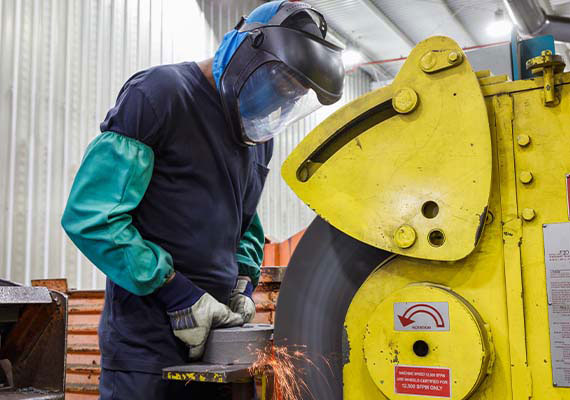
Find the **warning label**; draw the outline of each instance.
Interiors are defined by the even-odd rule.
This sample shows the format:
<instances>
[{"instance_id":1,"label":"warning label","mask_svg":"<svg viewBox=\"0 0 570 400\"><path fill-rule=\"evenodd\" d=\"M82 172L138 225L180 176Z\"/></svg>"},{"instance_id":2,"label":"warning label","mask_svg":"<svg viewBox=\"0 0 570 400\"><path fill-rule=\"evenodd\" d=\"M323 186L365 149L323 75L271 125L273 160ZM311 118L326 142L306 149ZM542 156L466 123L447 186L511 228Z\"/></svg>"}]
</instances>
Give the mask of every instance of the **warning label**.
<instances>
[{"instance_id":1,"label":"warning label","mask_svg":"<svg viewBox=\"0 0 570 400\"><path fill-rule=\"evenodd\" d=\"M570 223L543 224L548 306L553 385L560 387L570 387Z\"/></svg>"},{"instance_id":2,"label":"warning label","mask_svg":"<svg viewBox=\"0 0 570 400\"><path fill-rule=\"evenodd\" d=\"M449 306L447 302L402 302L400 303L394 303L394 329L397 331L449 331L450 326L449 321Z\"/></svg>"},{"instance_id":3,"label":"warning label","mask_svg":"<svg viewBox=\"0 0 570 400\"><path fill-rule=\"evenodd\" d=\"M451 398L451 393L450 378L451 373L449 368L411 366L397 365L395 368L395 393L400 394L404 394L420 396Z\"/></svg>"}]
</instances>

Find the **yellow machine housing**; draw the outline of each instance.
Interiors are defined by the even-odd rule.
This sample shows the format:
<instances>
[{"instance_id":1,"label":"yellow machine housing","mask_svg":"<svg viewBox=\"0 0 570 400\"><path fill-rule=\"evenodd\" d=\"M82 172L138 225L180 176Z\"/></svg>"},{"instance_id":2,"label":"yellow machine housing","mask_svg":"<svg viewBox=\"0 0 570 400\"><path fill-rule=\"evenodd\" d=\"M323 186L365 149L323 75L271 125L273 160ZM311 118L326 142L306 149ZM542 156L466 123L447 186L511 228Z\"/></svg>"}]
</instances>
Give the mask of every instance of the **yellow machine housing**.
<instances>
[{"instance_id":1,"label":"yellow machine housing","mask_svg":"<svg viewBox=\"0 0 570 400\"><path fill-rule=\"evenodd\" d=\"M298 196L333 226L361 241L396 254L371 274L353 299L345 319L345 363L343 373L344 399L409 399L411 395L432 399L570 399L570 388L558 386L553 382L543 230L544 224L569 222L566 175L570 172L570 74L561 73L560 65L546 52L528 66L544 74L532 80L509 82L506 76L494 77L487 71L474 73L460 47L449 38L433 37L417 45L392 85L367 94L340 109L310 133L285 162L282 175ZM561 354L570 365L570 352Z\"/></svg>"}]
</instances>

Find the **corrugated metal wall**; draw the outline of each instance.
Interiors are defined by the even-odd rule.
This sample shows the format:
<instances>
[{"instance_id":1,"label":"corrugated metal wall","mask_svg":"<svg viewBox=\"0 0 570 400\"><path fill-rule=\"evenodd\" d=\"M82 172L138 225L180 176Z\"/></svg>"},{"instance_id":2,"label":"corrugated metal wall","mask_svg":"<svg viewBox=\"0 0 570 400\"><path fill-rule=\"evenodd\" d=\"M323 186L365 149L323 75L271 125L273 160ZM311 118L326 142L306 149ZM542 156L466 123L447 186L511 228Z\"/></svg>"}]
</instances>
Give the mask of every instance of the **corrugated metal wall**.
<instances>
[{"instance_id":1,"label":"corrugated metal wall","mask_svg":"<svg viewBox=\"0 0 570 400\"><path fill-rule=\"evenodd\" d=\"M26 283L35 278L66 277L72 287L84 289L103 287L104 278L76 249L61 230L59 220L74 176L86 145L98 132L98 125L112 104L123 82L134 72L152 65L207 58L213 54L222 35L233 26L240 17L262 2L253 0L0 0L0 277ZM315 115L295 126L277 143L273 169L263 201L263 218L271 235L280 238L301 228L311 219L309 211L297 202L292 201L293 196L279 180L277 167L302 136L315 124L319 116ZM347 96L352 98L368 90L369 82L365 76L355 75L348 80Z\"/></svg>"},{"instance_id":2,"label":"corrugated metal wall","mask_svg":"<svg viewBox=\"0 0 570 400\"><path fill-rule=\"evenodd\" d=\"M315 113L291 126L285 133L278 136L275 140L275 147L273 157L270 166L270 171L258 210L267 236L278 241L283 241L308 226L315 216L314 212L301 202L281 178L280 169L283 162L297 144L303 139L306 134L335 110L365 93L371 90L371 81L368 75L359 70L346 76L343 96L340 101L331 106L321 108Z\"/></svg>"}]
</instances>

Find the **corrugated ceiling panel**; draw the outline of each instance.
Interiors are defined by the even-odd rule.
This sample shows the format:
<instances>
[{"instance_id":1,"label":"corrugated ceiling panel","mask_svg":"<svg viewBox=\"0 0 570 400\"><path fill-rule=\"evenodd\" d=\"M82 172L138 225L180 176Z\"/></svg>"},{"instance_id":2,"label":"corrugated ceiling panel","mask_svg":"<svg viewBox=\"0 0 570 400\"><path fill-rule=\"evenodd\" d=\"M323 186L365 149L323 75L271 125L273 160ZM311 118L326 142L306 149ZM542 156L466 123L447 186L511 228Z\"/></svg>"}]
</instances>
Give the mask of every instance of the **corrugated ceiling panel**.
<instances>
[{"instance_id":1,"label":"corrugated ceiling panel","mask_svg":"<svg viewBox=\"0 0 570 400\"><path fill-rule=\"evenodd\" d=\"M459 43L460 46L465 47L475 45L476 41L464 28L449 9L444 0L410 0L406 1L396 0L372 0L377 7L394 23L402 29L408 37L417 43L425 39L430 36L439 35L449 36Z\"/></svg>"},{"instance_id":2,"label":"corrugated ceiling panel","mask_svg":"<svg viewBox=\"0 0 570 400\"><path fill-rule=\"evenodd\" d=\"M374 13L368 4L370 0L347 0L339 1L317 0L308 0L308 2L320 11L326 16L327 20L335 30L357 42L359 47L365 50L372 57L376 59L385 59L394 58L407 55L412 47L404 39L394 32L387 21L383 21L378 15Z\"/></svg>"},{"instance_id":3,"label":"corrugated ceiling panel","mask_svg":"<svg viewBox=\"0 0 570 400\"><path fill-rule=\"evenodd\" d=\"M486 44L510 40L510 34L495 36L488 33L487 27L495 18L495 12L499 9L505 10L502 0L488 0L482 1L460 0L446 0L449 7L470 34L477 39L478 44Z\"/></svg>"},{"instance_id":4,"label":"corrugated ceiling panel","mask_svg":"<svg viewBox=\"0 0 570 400\"><path fill-rule=\"evenodd\" d=\"M73 179L86 146L99 132L98 125L111 105L124 81L136 71L158 64L203 59L213 54L221 37L245 14L262 2L255 0L197 0L0 0L0 137L0 277L26 283L35 278L66 277L71 287L86 289L103 287L104 278L80 253L67 238L60 227L60 218ZM278 236L283 232L293 231L312 218L310 212L288 192L278 175L278 167L274 167L273 174L268 180L262 211L269 235ZM273 164L278 164L316 123L316 115L295 125L277 146ZM366 76L348 78L347 93L362 93L368 86ZM362 86L359 90L352 89L352 81ZM289 206L295 216L281 210ZM282 201L287 195L290 203Z\"/></svg>"}]
</instances>

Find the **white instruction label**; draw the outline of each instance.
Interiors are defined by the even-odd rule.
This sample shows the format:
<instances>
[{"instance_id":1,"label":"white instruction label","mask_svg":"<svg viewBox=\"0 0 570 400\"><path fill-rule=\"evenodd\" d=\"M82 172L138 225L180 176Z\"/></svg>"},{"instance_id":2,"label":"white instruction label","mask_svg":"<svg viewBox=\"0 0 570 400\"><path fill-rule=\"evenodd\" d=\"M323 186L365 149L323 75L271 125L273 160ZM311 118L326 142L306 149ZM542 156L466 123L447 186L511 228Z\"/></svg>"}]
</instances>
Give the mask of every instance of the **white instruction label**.
<instances>
[{"instance_id":1,"label":"white instruction label","mask_svg":"<svg viewBox=\"0 0 570 400\"><path fill-rule=\"evenodd\" d=\"M447 302L402 302L400 303L394 303L394 329L397 331L449 331L450 326L449 321L449 306Z\"/></svg>"},{"instance_id":2,"label":"white instruction label","mask_svg":"<svg viewBox=\"0 0 570 400\"><path fill-rule=\"evenodd\" d=\"M560 387L570 387L570 223L547 224L543 225L548 306L553 385Z\"/></svg>"}]
</instances>

